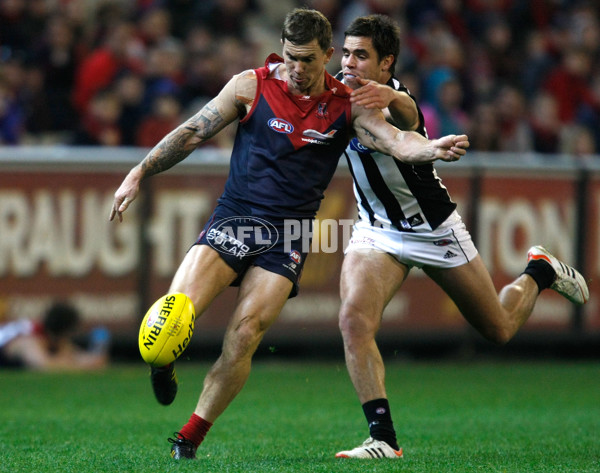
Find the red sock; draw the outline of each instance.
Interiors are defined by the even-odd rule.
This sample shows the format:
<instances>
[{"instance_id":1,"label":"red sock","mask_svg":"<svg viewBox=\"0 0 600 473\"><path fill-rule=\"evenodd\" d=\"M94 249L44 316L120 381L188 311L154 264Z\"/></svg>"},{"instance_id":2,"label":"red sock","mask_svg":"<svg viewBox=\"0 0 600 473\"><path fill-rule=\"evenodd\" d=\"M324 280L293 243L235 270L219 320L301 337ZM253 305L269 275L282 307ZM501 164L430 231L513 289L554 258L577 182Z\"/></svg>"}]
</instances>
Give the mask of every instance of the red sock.
<instances>
[{"instance_id":1,"label":"red sock","mask_svg":"<svg viewBox=\"0 0 600 473\"><path fill-rule=\"evenodd\" d=\"M203 419L194 413L190 418L188 422L182 428L179 433L180 437L184 437L186 439L190 441L197 447L201 444L209 430L213 424L210 422Z\"/></svg>"}]
</instances>

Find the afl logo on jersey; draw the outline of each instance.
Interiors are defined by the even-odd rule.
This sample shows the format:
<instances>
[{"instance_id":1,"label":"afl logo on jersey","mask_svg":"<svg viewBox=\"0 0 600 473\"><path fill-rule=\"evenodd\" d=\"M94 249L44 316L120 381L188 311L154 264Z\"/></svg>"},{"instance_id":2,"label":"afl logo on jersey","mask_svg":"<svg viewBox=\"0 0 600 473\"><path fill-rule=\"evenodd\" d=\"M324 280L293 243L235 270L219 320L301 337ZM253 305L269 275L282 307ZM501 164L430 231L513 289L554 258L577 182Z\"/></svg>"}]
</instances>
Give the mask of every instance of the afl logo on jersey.
<instances>
[{"instance_id":1,"label":"afl logo on jersey","mask_svg":"<svg viewBox=\"0 0 600 473\"><path fill-rule=\"evenodd\" d=\"M364 146L359 142L357 138L353 138L350 143L351 150L352 149L360 153L370 153L374 152L374 151Z\"/></svg>"},{"instance_id":2,"label":"afl logo on jersey","mask_svg":"<svg viewBox=\"0 0 600 473\"><path fill-rule=\"evenodd\" d=\"M285 120L278 118L271 118L268 122L268 126L275 131L279 133L289 134L294 131L294 127L290 123Z\"/></svg>"}]
</instances>

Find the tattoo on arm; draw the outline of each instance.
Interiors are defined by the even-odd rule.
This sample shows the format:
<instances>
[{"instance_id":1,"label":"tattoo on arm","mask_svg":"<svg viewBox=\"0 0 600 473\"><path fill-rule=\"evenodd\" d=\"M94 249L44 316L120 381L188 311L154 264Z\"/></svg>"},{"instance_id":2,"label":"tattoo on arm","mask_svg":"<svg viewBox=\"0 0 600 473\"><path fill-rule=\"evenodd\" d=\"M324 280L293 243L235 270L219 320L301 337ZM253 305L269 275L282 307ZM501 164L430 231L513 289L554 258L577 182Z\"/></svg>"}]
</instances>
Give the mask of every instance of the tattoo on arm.
<instances>
[{"instance_id":1,"label":"tattoo on arm","mask_svg":"<svg viewBox=\"0 0 600 473\"><path fill-rule=\"evenodd\" d=\"M144 160L140 164L144 176L150 176L167 170L186 158L201 142L205 141L215 135L223 126L225 121L219 112L213 100L209 103L193 117L167 135L155 146Z\"/></svg>"},{"instance_id":2,"label":"tattoo on arm","mask_svg":"<svg viewBox=\"0 0 600 473\"><path fill-rule=\"evenodd\" d=\"M377 137L372 133L370 131L363 127L362 129L363 131L374 143L377 142Z\"/></svg>"},{"instance_id":3,"label":"tattoo on arm","mask_svg":"<svg viewBox=\"0 0 600 473\"><path fill-rule=\"evenodd\" d=\"M186 123L188 129L204 141L215 135L222 127L225 120L220 113L216 105L214 100L211 100L203 109Z\"/></svg>"},{"instance_id":4,"label":"tattoo on arm","mask_svg":"<svg viewBox=\"0 0 600 473\"><path fill-rule=\"evenodd\" d=\"M190 153L184 147L185 141L187 141L187 136L173 132L162 139L141 163L140 165L142 169L144 176L150 176L165 171L187 157Z\"/></svg>"}]
</instances>

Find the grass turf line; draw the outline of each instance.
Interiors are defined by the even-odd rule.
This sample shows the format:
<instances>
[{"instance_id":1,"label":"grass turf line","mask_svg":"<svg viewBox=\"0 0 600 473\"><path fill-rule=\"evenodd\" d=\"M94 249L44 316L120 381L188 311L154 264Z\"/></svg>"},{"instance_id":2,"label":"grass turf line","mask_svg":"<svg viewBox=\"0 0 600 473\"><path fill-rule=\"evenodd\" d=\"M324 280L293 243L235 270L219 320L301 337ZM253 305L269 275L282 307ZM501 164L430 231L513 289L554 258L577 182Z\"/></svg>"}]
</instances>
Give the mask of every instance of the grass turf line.
<instances>
[{"instance_id":1,"label":"grass turf line","mask_svg":"<svg viewBox=\"0 0 600 473\"><path fill-rule=\"evenodd\" d=\"M169 458L166 438L181 427L192 412L208 365L179 362L180 391L174 405L165 408L154 401L145 365L117 365L102 373L54 374L0 371L0 442L3 451L0 472L142 472L153 471L251 472L387 472L442 473L446 472L583 473L600 471L600 364L596 362L578 363L389 363L387 367L388 392L400 443L405 449L405 459L370 462L334 459L335 451L355 447L369 435L361 409L342 363L286 363L256 362L246 387L214 426L198 453L198 462L175 462Z\"/></svg>"}]
</instances>

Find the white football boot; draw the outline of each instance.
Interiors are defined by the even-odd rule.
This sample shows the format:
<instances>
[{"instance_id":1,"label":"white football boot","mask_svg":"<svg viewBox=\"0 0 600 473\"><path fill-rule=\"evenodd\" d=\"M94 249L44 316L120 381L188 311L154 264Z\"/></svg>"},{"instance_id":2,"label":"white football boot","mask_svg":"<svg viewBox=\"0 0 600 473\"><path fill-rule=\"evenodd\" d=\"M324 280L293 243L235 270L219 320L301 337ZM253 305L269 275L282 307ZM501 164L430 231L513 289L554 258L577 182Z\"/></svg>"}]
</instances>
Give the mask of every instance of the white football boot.
<instances>
[{"instance_id":1,"label":"white football boot","mask_svg":"<svg viewBox=\"0 0 600 473\"><path fill-rule=\"evenodd\" d=\"M550 288L557 292L572 302L579 304L583 304L587 302L589 298L589 290L586 282L582 275L575 269L559 260L545 249L541 246L532 246L528 252L528 261L535 260L543 260L550 264L555 271L556 277Z\"/></svg>"},{"instance_id":2,"label":"white football boot","mask_svg":"<svg viewBox=\"0 0 600 473\"><path fill-rule=\"evenodd\" d=\"M361 445L351 450L343 451L336 453L336 458L348 458L371 459L388 458L397 459L402 458L403 454L402 448L395 450L384 441L376 440L370 437L361 444Z\"/></svg>"}]
</instances>

